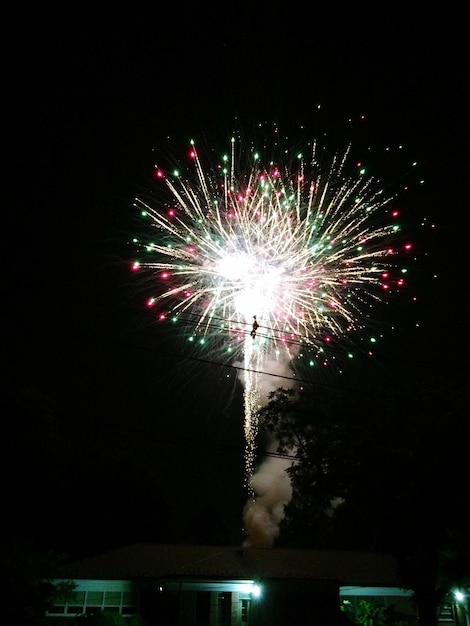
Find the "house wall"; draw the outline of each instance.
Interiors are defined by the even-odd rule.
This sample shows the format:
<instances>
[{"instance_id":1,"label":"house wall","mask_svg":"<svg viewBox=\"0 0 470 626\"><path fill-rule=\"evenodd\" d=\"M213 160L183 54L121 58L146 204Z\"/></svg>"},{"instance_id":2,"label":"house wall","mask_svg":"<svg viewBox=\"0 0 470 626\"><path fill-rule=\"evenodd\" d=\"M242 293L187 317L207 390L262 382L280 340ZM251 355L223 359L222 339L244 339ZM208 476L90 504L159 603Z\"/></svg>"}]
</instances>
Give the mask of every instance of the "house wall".
<instances>
[{"instance_id":1,"label":"house wall","mask_svg":"<svg viewBox=\"0 0 470 626\"><path fill-rule=\"evenodd\" d=\"M113 617L114 626L121 624L145 626L293 626L336 626L340 605L348 607L351 615L355 617L361 601L366 600L383 607L388 607L411 618L411 626L418 625L416 612L411 593L392 588L339 588L334 581L303 581L287 580L263 581L261 597L255 599L248 590L236 591L238 581L216 582L194 581L190 583L174 581L167 584L149 580L135 582L123 580L76 580L74 593L60 600L48 616L48 626L73 626L84 623L78 617L85 614L90 617L104 611ZM438 626L469 626L468 617L460 606L460 614L451 605L449 611L443 612Z\"/></svg>"},{"instance_id":2,"label":"house wall","mask_svg":"<svg viewBox=\"0 0 470 626\"><path fill-rule=\"evenodd\" d=\"M190 588L184 590L184 583L173 582L166 586L157 582L134 583L126 581L75 580L75 590L67 597L59 600L48 616L50 626L74 625L80 615L98 615L102 610L117 617L125 614L130 624L132 616L139 614L145 619L146 626L288 626L294 623L298 626L308 626L316 624L329 625L331 615L335 614L339 605L337 584L287 581L264 582L261 598L253 598L248 591L232 591L236 582L227 583L225 591L221 582L214 591L214 583L191 583Z\"/></svg>"}]
</instances>

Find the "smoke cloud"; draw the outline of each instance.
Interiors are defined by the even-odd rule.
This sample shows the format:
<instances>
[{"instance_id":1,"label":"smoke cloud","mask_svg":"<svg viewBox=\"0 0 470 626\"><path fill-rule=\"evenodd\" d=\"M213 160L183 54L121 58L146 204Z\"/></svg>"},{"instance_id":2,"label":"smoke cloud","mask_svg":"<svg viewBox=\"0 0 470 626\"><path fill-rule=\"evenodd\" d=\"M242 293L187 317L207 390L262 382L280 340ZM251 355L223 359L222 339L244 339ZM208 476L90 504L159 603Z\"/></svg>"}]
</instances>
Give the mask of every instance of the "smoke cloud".
<instances>
[{"instance_id":1,"label":"smoke cloud","mask_svg":"<svg viewBox=\"0 0 470 626\"><path fill-rule=\"evenodd\" d=\"M244 530L246 537L243 543L243 547L271 548L279 533L279 525L284 516L284 509L292 496L292 487L286 469L292 465L292 460L275 456L277 449L277 441L263 432L267 443L265 447L266 457L257 468L251 478L251 485L254 495L247 502L243 511ZM262 407L268 403L270 393L281 387L291 388L296 384L290 364L295 355L292 351L281 356L267 355L264 361L264 372L261 376L260 385L260 403ZM241 370L240 379L244 381L243 370ZM258 430L263 431L261 422Z\"/></svg>"}]
</instances>

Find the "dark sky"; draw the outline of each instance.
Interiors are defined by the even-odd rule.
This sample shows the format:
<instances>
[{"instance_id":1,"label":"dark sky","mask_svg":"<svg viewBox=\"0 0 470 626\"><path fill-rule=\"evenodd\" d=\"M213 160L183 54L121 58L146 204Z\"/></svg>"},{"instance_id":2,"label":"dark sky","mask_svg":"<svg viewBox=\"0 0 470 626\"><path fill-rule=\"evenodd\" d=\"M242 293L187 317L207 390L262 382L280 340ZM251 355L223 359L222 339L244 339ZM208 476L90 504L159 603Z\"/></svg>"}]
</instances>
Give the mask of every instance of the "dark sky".
<instances>
[{"instance_id":1,"label":"dark sky","mask_svg":"<svg viewBox=\"0 0 470 626\"><path fill-rule=\"evenodd\" d=\"M427 259L422 274L422 308L416 316L427 325L416 347L408 345L408 360L451 378L466 365L464 350L466 339L466 260L464 238L468 222L466 184L468 40L461 8L427 9L414 17L392 4L375 13L295 7L252 6L247 9L216 6L212 9L169 7L137 13L135 8L106 14L78 6L56 13L42 7L6 18L3 61L4 181L4 243L6 388L46 397L83 442L84 456L102 438L123 442L140 457L158 459L148 471L157 473L163 489L175 495L178 525L191 510L209 515L219 497L232 542L237 541L244 499L242 409L236 383L218 392L225 369L204 365L179 359L168 339L149 322L128 269L130 228L133 224L132 199L145 185L152 170L155 145L168 135L181 151L194 133L210 141L232 127L235 115L251 122L279 122L292 130L313 120L319 103L328 118L343 120L365 114L371 121L377 142L404 142L423 164L426 186L415 210L438 224L436 232L419 244ZM13 438L13 467L22 446ZM404 318L406 333L414 322Z\"/></svg>"}]
</instances>

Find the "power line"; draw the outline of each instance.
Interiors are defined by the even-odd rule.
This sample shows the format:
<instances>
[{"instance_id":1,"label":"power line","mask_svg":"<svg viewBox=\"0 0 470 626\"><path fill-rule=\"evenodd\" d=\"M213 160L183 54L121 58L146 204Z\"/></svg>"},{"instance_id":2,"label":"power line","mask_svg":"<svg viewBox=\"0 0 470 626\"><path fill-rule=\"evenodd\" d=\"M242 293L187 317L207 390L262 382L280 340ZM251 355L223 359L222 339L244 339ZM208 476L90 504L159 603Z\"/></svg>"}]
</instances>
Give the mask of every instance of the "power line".
<instances>
[{"instance_id":1,"label":"power line","mask_svg":"<svg viewBox=\"0 0 470 626\"><path fill-rule=\"evenodd\" d=\"M287 375L252 369L226 362L182 353L163 349L159 345L158 352L170 357L232 370L249 372L265 376L294 382L303 385L315 385L345 390L345 386L318 380L314 381L299 375ZM257 332L257 336L265 340L275 343L280 343L284 346L289 345L307 349L318 349L316 357L320 360L324 359L334 366L337 356L344 357L346 362L347 352L331 344L327 346L329 352L324 352L319 348L302 340L286 339L281 341L273 335ZM213 333L208 333L211 339L215 339L225 333L231 332L229 325L233 323L239 326L244 325L247 329L237 328L233 331L246 336L250 331L251 324L247 323L241 323L215 316L204 326ZM188 332L198 336L197 326L200 318L194 314L189 313L184 315L176 315L167 319L165 323L169 323L173 320L184 323L188 326L193 328L192 332L190 327ZM120 311L141 311L140 309L122 305L122 302L117 302L115 298L111 299L114 308ZM411 355L401 353L399 357L400 361L406 359L409 363L412 359L417 361L419 357L416 353ZM384 352L379 352L382 361L392 362L398 358ZM133 348L137 347L143 350L155 352L155 347L132 344ZM355 388L348 389L357 393L364 393L371 394L371 389L364 390ZM427 360L423 359L422 364L430 368L435 366ZM357 350L361 350L361 346L355 346L350 342L351 346ZM103 307L108 306L100 301L97 306ZM363 355L367 354L366 348L362 350ZM201 339L205 336L201 330ZM261 328L268 329L267 325ZM123 344L122 340L118 341Z\"/></svg>"}]
</instances>

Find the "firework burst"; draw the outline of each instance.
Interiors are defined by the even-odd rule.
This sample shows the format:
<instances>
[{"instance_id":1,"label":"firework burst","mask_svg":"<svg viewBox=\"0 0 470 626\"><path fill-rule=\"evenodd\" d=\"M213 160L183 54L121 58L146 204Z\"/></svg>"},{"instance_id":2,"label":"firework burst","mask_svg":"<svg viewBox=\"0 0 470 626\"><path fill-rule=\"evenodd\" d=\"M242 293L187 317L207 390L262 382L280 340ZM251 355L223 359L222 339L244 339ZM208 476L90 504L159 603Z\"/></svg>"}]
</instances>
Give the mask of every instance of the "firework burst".
<instances>
[{"instance_id":1,"label":"firework burst","mask_svg":"<svg viewBox=\"0 0 470 626\"><path fill-rule=\"evenodd\" d=\"M292 359L304 351L325 362L328 347L337 344L349 345L351 336L366 326L370 306L403 287L406 270L398 264L410 246L401 240L398 212L393 203L396 194L390 193L375 179L367 176L360 163L351 164L351 148L332 155L327 164L317 143L312 143L307 154L296 153L287 166L281 159L265 162L260 153L232 138L229 151L218 164L206 168L193 141L188 154L193 165L182 172L155 168L155 176L168 191L158 203L136 200L135 205L150 222L155 239L134 240L143 255L132 267L151 275L154 290L146 303L156 308L159 320L176 319L183 322L191 339L206 340L223 337L225 347L232 356L244 360L246 471L248 486L253 470L257 429L256 413L260 407L260 379L268 354ZM245 166L239 168L240 154L244 156Z\"/></svg>"}]
</instances>

